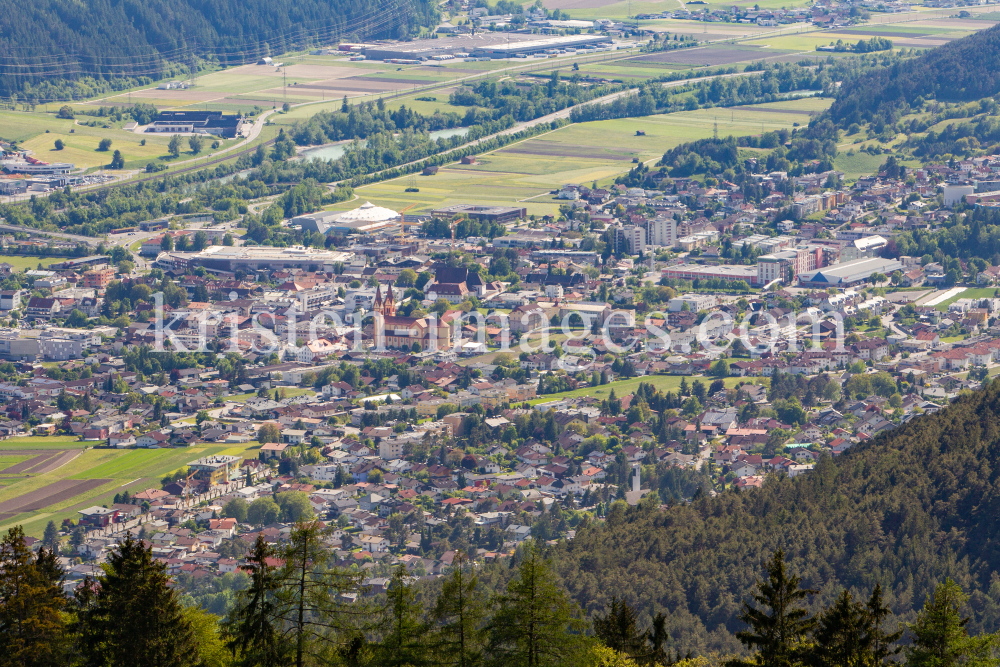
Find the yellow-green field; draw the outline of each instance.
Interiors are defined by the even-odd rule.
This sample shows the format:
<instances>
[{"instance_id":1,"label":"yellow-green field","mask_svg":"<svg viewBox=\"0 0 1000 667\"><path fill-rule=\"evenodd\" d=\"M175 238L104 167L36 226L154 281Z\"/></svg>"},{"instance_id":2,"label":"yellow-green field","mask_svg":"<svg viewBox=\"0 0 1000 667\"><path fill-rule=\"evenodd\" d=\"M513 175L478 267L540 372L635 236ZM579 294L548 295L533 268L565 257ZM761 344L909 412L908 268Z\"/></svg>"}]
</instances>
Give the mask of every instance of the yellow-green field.
<instances>
[{"instance_id":1,"label":"yellow-green field","mask_svg":"<svg viewBox=\"0 0 1000 667\"><path fill-rule=\"evenodd\" d=\"M706 377L676 376L653 375L644 377L618 381L596 387L591 387L565 392L553 394L548 394L527 402L533 405L570 398L593 396L599 399L604 399L608 397L613 389L618 397L634 393L642 382L651 384L658 390L675 392L679 390L682 379L686 379L689 386L696 380L703 382L707 387L716 378ZM726 388L730 388L742 383L769 386L769 378L741 378L733 377L724 379Z\"/></svg>"},{"instance_id":2,"label":"yellow-green field","mask_svg":"<svg viewBox=\"0 0 1000 667\"><path fill-rule=\"evenodd\" d=\"M11 255L0 255L0 263L7 263L12 265L15 271L21 271L33 269L38 269L39 262L44 268L53 263L62 261L66 258L60 257L15 256Z\"/></svg>"},{"instance_id":3,"label":"yellow-green field","mask_svg":"<svg viewBox=\"0 0 1000 667\"><path fill-rule=\"evenodd\" d=\"M250 443L233 445L200 444L188 448L148 450L82 449L95 443L80 442L73 438L59 436L50 438L38 437L13 438L0 443L0 464L6 468L13 464L13 457L3 457L3 450L34 451L41 453L55 449L79 449L83 451L71 461L52 471L9 481L0 488L0 503L16 498L63 480L105 479L109 481L81 494L35 511L26 512L4 520L1 531L17 524L23 525L27 534L40 537L48 521L53 520L59 526L64 518L78 519L78 510L94 505L110 504L115 494L128 490L133 493L149 488L158 488L162 477L203 456L218 455L234 455L249 458L255 457L260 444Z\"/></svg>"},{"instance_id":4,"label":"yellow-green field","mask_svg":"<svg viewBox=\"0 0 1000 667\"><path fill-rule=\"evenodd\" d=\"M428 211L437 207L473 201L486 204L524 206L531 215L557 214L561 202L550 193L567 183L588 184L594 181L607 182L633 167L633 159L644 161L655 160L668 150L684 142L713 136L717 126L719 135L749 135L808 123L810 115L826 108L830 99L806 98L768 104L760 108L709 109L637 118L574 124L478 157L475 165L448 164L433 176L413 175L357 188L358 198L397 210ZM337 211L355 208L359 203L351 200L332 207ZM419 188L419 192L404 192L411 187ZM646 136L636 136L636 130L644 131Z\"/></svg>"}]
</instances>

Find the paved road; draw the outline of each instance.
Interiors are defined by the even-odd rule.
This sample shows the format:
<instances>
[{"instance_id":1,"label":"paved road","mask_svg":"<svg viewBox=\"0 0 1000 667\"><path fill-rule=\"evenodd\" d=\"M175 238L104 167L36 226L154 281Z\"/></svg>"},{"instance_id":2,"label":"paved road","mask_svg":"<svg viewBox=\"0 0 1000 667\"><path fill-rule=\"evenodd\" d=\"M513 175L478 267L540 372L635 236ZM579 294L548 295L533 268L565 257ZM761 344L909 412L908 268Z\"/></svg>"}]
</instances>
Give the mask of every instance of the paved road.
<instances>
[{"instance_id":1,"label":"paved road","mask_svg":"<svg viewBox=\"0 0 1000 667\"><path fill-rule=\"evenodd\" d=\"M43 235L58 239L64 239L76 241L95 246L99 244L102 239L71 234L60 232L53 232L35 229L28 227L4 224L0 224L0 230L26 233L30 235Z\"/></svg>"}]
</instances>

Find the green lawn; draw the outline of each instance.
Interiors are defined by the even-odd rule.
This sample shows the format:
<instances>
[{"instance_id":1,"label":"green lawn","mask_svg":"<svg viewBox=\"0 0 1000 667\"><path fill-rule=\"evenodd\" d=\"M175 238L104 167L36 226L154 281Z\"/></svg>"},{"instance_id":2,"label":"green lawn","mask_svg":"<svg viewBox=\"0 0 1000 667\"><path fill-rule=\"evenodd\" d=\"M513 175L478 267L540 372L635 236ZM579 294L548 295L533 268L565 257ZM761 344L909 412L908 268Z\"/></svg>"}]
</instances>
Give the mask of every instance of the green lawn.
<instances>
[{"instance_id":1,"label":"green lawn","mask_svg":"<svg viewBox=\"0 0 1000 667\"><path fill-rule=\"evenodd\" d=\"M949 306L957 300L969 298L973 299L992 298L997 294L997 288L969 288L958 294L943 301L935 306L936 309L943 312L947 311Z\"/></svg>"},{"instance_id":2,"label":"green lawn","mask_svg":"<svg viewBox=\"0 0 1000 667\"><path fill-rule=\"evenodd\" d=\"M315 390L305 388L287 387L283 389L287 398L293 398L305 395L316 395ZM248 400L257 396L256 392L241 394L224 397L225 402L245 403ZM275 389L269 390L269 396L273 398ZM278 388L279 392L282 389Z\"/></svg>"},{"instance_id":3,"label":"green lawn","mask_svg":"<svg viewBox=\"0 0 1000 667\"><path fill-rule=\"evenodd\" d=\"M93 446L96 442L85 442L74 436L17 436L0 442L0 450L8 449L19 450L32 450L37 449L41 450L54 449L82 449Z\"/></svg>"},{"instance_id":4,"label":"green lawn","mask_svg":"<svg viewBox=\"0 0 1000 667\"><path fill-rule=\"evenodd\" d=\"M549 394L527 402L533 405L570 398L592 396L603 399L608 397L612 388L618 397L634 393L642 382L651 383L657 390L677 392L684 377L686 377L689 387L695 380L699 380L708 386L715 378L707 377L653 375L639 378L635 378L614 382L596 387L591 387L554 394ZM737 386L741 381L745 384L758 384L765 385L769 384L769 378L742 378L735 377L723 379L727 388Z\"/></svg>"},{"instance_id":5,"label":"green lawn","mask_svg":"<svg viewBox=\"0 0 1000 667\"><path fill-rule=\"evenodd\" d=\"M44 267L56 262L64 261L67 258L61 257L16 256L10 255L0 255L0 262L10 263L16 271L23 271L38 268L39 262Z\"/></svg>"}]
</instances>

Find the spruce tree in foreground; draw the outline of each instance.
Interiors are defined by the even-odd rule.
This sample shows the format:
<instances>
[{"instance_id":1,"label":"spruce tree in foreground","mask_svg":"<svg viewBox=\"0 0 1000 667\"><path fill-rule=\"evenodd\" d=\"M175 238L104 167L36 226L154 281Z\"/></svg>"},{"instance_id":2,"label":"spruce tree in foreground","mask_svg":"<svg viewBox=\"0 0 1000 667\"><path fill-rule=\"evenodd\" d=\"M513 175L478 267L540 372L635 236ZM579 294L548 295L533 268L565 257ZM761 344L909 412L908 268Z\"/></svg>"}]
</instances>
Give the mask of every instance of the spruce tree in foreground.
<instances>
[{"instance_id":1,"label":"spruce tree in foreground","mask_svg":"<svg viewBox=\"0 0 1000 667\"><path fill-rule=\"evenodd\" d=\"M103 573L95 582L87 579L77 592L78 620L81 652L87 664L105 667L183 667L200 665L200 661L192 627L185 617L176 592L170 586L165 564L154 561L150 548L128 535L111 553Z\"/></svg>"},{"instance_id":2,"label":"spruce tree in foreground","mask_svg":"<svg viewBox=\"0 0 1000 667\"><path fill-rule=\"evenodd\" d=\"M341 594L356 591L362 581L360 576L342 569L329 566L332 558L327 543L330 531L319 522L297 523L280 555L285 564L277 572L279 587L276 593L276 608L277 620L283 634L293 646L295 661L286 663L303 667L308 659L328 654L333 646L341 646L357 636L358 619L365 618L367 611L366 605L350 605L342 600Z\"/></svg>"},{"instance_id":3,"label":"spruce tree in foreground","mask_svg":"<svg viewBox=\"0 0 1000 667\"><path fill-rule=\"evenodd\" d=\"M274 550L264 538L262 533L258 533L255 543L247 553L244 568L249 571L250 585L239 593L223 626L223 634L227 645L237 659L239 665L246 667L278 667L288 663L289 647L282 637L278 621L276 593L279 585L274 566L269 562L274 556Z\"/></svg>"},{"instance_id":4,"label":"spruce tree in foreground","mask_svg":"<svg viewBox=\"0 0 1000 667\"><path fill-rule=\"evenodd\" d=\"M876 584L868 601L865 610L865 640L868 657L868 665L880 666L888 663L903 650L901 646L896 645L904 633L902 628L890 633L884 629L886 620L892 615L892 611L885 605L883 598L881 584Z\"/></svg>"},{"instance_id":5,"label":"spruce tree in foreground","mask_svg":"<svg viewBox=\"0 0 1000 667\"><path fill-rule=\"evenodd\" d=\"M541 556L535 543L532 539L525 544L517 573L508 585L505 592L498 595L495 602L497 609L489 624L489 652L493 663L505 667L538 667L573 664L589 643L583 634L584 625L579 608L570 600L565 590L556 583L550 566Z\"/></svg>"},{"instance_id":6,"label":"spruce tree in foreground","mask_svg":"<svg viewBox=\"0 0 1000 667\"><path fill-rule=\"evenodd\" d=\"M745 647L754 652L753 660L732 660L726 663L728 667L747 667L751 665L763 665L767 667L790 667L801 664L805 651L805 638L817 624L800 605L803 599L817 592L800 588L800 577L786 573L783 549L778 549L768 564L768 579L757 583L758 591L752 596L758 607L752 607L745 600L739 619L748 625L749 629L737 633L737 637Z\"/></svg>"},{"instance_id":7,"label":"spruce tree in foreground","mask_svg":"<svg viewBox=\"0 0 1000 667\"><path fill-rule=\"evenodd\" d=\"M616 597L612 597L610 607L604 616L595 616L593 623L595 635L603 644L617 652L625 654L634 659L638 659L646 654L646 635L639 627L634 610L624 600L620 600Z\"/></svg>"},{"instance_id":8,"label":"spruce tree in foreground","mask_svg":"<svg viewBox=\"0 0 1000 667\"><path fill-rule=\"evenodd\" d=\"M865 638L866 612L863 605L855 601L849 591L844 590L832 606L824 611L819 617L817 627L813 637L815 642L807 661L812 667L862 667L868 664Z\"/></svg>"},{"instance_id":9,"label":"spruce tree in foreground","mask_svg":"<svg viewBox=\"0 0 1000 667\"><path fill-rule=\"evenodd\" d=\"M37 667L65 664L66 636L63 612L67 602L61 587L63 572L56 561L54 554L42 547L36 556L26 544L22 528L18 526L10 529L0 543L0 667Z\"/></svg>"}]
</instances>

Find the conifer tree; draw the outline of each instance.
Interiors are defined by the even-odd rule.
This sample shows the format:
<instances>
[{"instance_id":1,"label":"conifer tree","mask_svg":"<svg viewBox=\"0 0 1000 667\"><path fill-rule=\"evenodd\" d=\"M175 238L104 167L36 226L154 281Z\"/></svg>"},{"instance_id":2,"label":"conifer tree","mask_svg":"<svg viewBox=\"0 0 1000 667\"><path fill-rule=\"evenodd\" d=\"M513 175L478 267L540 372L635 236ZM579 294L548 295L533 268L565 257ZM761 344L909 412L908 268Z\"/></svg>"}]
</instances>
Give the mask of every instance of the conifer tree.
<instances>
[{"instance_id":1,"label":"conifer tree","mask_svg":"<svg viewBox=\"0 0 1000 667\"><path fill-rule=\"evenodd\" d=\"M661 612L658 612L652 622L651 627L647 633L647 637L650 644L650 649L648 657L648 665L670 665L671 661L666 647L669 637L666 628L667 616Z\"/></svg>"},{"instance_id":2,"label":"conifer tree","mask_svg":"<svg viewBox=\"0 0 1000 667\"><path fill-rule=\"evenodd\" d=\"M328 537L328 530L318 521L297 524L290 534L288 542L280 552L285 565L277 572L280 587L277 593L278 610L284 634L294 646L294 664L298 667L305 665L307 655L317 655L327 650L330 643L339 642L344 635L356 636L354 618L368 616L365 605L358 605L348 610L345 603L341 602L340 594L355 590L360 583L360 577L344 570L327 566L330 560L330 553L325 544Z\"/></svg>"},{"instance_id":3,"label":"conifer tree","mask_svg":"<svg viewBox=\"0 0 1000 667\"><path fill-rule=\"evenodd\" d=\"M276 595L279 585L274 566L270 561L274 556L274 550L259 532L255 542L247 553L244 568L250 572L250 586L238 594L236 601L223 626L223 634L227 645L243 667L279 667L287 663L289 651L280 631Z\"/></svg>"},{"instance_id":4,"label":"conifer tree","mask_svg":"<svg viewBox=\"0 0 1000 667\"><path fill-rule=\"evenodd\" d=\"M879 666L887 663L902 650L902 646L895 646L904 633L902 628L893 632L887 632L884 628L885 622L892 613L883 600L881 584L877 583L872 592L865 609L865 639L868 656L868 664Z\"/></svg>"},{"instance_id":5,"label":"conifer tree","mask_svg":"<svg viewBox=\"0 0 1000 667\"><path fill-rule=\"evenodd\" d=\"M831 607L827 609L819 616L816 630L814 634L814 645L809 654L808 663L814 667L861 667L867 664L867 656L865 636L866 611L863 605L855 601L849 591L844 590Z\"/></svg>"},{"instance_id":6,"label":"conifer tree","mask_svg":"<svg viewBox=\"0 0 1000 667\"><path fill-rule=\"evenodd\" d=\"M77 593L78 619L81 653L87 663L104 667L133 667L139 664L150 667L183 667L199 665L200 661L192 627L184 616L177 592L170 587L165 564L153 560L151 548L144 547L143 542L126 535L126 539L111 552L103 574L95 582L88 579Z\"/></svg>"},{"instance_id":7,"label":"conifer tree","mask_svg":"<svg viewBox=\"0 0 1000 667\"><path fill-rule=\"evenodd\" d=\"M488 651L496 664L511 667L543 667L549 665L571 664L580 651L586 646L580 612L564 590L555 583L553 573L532 539L525 544L518 567L518 572L508 585L505 592L497 596L495 603L497 609L488 625L490 635Z\"/></svg>"},{"instance_id":8,"label":"conifer tree","mask_svg":"<svg viewBox=\"0 0 1000 667\"><path fill-rule=\"evenodd\" d=\"M387 667L418 667L426 663L428 657L424 640L427 627L421 620L422 611L411 585L407 579L405 568L401 565L394 570L387 589L385 605L382 612L380 633L381 637L377 658L377 664Z\"/></svg>"},{"instance_id":9,"label":"conifer tree","mask_svg":"<svg viewBox=\"0 0 1000 667\"><path fill-rule=\"evenodd\" d=\"M646 653L646 641L645 633L639 628L634 609L624 601L613 596L607 612L604 616L596 616L593 621L594 631L597 638L608 647L619 653L623 653L634 659L638 659Z\"/></svg>"},{"instance_id":10,"label":"conifer tree","mask_svg":"<svg viewBox=\"0 0 1000 667\"><path fill-rule=\"evenodd\" d=\"M769 667L789 667L802 663L804 639L817 623L799 605L801 601L817 591L800 589L800 577L786 573L783 549L778 549L768 564L768 579L757 583L757 591L752 597L758 606L754 607L745 601L738 619L748 625L749 629L737 633L737 637L745 647L755 652L754 660L732 660L726 663L728 667L746 667L750 665L765 665Z\"/></svg>"},{"instance_id":11,"label":"conifer tree","mask_svg":"<svg viewBox=\"0 0 1000 667\"><path fill-rule=\"evenodd\" d=\"M997 635L986 634L970 637L966 627L970 619L962 616L961 612L969 598L956 583L949 578L943 583L938 585L933 594L928 596L916 622L908 626L914 638L912 644L905 650L906 662L909 667L953 667L957 665L977 666L996 665L995 655L998 645Z\"/></svg>"},{"instance_id":12,"label":"conifer tree","mask_svg":"<svg viewBox=\"0 0 1000 667\"><path fill-rule=\"evenodd\" d=\"M50 520L47 524L44 532L42 542L44 547L51 552L55 553L58 549L59 541L58 529L54 521Z\"/></svg>"},{"instance_id":13,"label":"conifer tree","mask_svg":"<svg viewBox=\"0 0 1000 667\"><path fill-rule=\"evenodd\" d=\"M481 592L477 592L478 579L466 566L467 557L463 554L458 554L453 562L453 570L445 581L432 613L432 618L438 624L432 642L438 664L459 667L474 667L481 664L484 638L482 628L485 615Z\"/></svg>"},{"instance_id":14,"label":"conifer tree","mask_svg":"<svg viewBox=\"0 0 1000 667\"><path fill-rule=\"evenodd\" d=\"M0 667L34 667L65 664L66 630L63 612L67 602L61 587L63 572L52 552L43 547L35 556L26 543L22 528L17 526L8 531L0 543Z\"/></svg>"}]
</instances>

